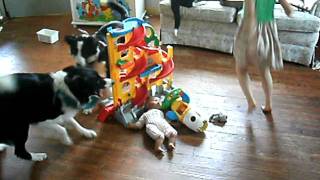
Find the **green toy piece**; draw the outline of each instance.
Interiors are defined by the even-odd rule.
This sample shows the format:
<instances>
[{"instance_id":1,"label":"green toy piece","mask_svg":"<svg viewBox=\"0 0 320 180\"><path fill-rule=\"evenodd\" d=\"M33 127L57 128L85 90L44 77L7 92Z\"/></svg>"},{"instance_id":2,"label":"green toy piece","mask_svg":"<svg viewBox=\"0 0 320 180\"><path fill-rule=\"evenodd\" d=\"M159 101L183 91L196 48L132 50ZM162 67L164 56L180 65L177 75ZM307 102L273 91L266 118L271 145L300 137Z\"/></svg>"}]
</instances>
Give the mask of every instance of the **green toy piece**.
<instances>
[{"instance_id":1,"label":"green toy piece","mask_svg":"<svg viewBox=\"0 0 320 180\"><path fill-rule=\"evenodd\" d=\"M260 23L264 23L269 22L273 20L274 20L274 10L275 0L257 0L256 3L257 21Z\"/></svg>"},{"instance_id":2,"label":"green toy piece","mask_svg":"<svg viewBox=\"0 0 320 180\"><path fill-rule=\"evenodd\" d=\"M120 66L121 66L127 63L127 61L122 59L120 59L117 61L117 65Z\"/></svg>"},{"instance_id":3,"label":"green toy piece","mask_svg":"<svg viewBox=\"0 0 320 180\"><path fill-rule=\"evenodd\" d=\"M151 25L147 24L145 24L145 27L149 29L150 29L151 33L150 37L145 36L147 37L145 37L145 41L148 45L151 41L154 41L154 45L157 46L161 45L160 44L159 39L155 31L152 27Z\"/></svg>"},{"instance_id":4,"label":"green toy piece","mask_svg":"<svg viewBox=\"0 0 320 180\"><path fill-rule=\"evenodd\" d=\"M183 91L181 88L177 88L172 90L167 94L166 95L162 103L162 108L163 110L167 110L171 108L172 103L177 99L181 97L184 102L189 103L190 101L190 99L188 95L184 92Z\"/></svg>"}]
</instances>

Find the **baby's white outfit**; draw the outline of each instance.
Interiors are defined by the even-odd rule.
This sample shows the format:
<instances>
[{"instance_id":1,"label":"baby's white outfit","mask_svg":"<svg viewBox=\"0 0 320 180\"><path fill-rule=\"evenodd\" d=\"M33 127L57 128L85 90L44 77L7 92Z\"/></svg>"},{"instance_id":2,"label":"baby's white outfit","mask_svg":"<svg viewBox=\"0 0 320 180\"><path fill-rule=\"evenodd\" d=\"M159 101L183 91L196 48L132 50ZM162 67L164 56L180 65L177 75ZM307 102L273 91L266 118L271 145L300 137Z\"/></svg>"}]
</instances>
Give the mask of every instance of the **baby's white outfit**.
<instances>
[{"instance_id":1,"label":"baby's white outfit","mask_svg":"<svg viewBox=\"0 0 320 180\"><path fill-rule=\"evenodd\" d=\"M140 128L142 128L145 124L146 126L146 131L149 136L153 139L155 140L159 138L160 136L163 140L166 136L168 138L173 135L177 135L177 131L168 123L164 117L164 113L160 110L156 109L151 109L144 113L135 124L137 126Z\"/></svg>"}]
</instances>

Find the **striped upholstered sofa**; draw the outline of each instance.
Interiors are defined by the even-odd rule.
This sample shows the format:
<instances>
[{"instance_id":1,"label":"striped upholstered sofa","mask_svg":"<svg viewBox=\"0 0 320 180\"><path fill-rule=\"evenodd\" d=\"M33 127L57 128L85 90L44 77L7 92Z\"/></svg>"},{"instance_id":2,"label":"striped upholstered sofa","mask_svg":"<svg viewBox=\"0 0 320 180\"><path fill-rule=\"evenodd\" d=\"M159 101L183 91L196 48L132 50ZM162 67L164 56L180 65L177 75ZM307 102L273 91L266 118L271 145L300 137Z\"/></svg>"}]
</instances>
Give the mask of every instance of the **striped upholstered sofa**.
<instances>
[{"instance_id":1,"label":"striped upholstered sofa","mask_svg":"<svg viewBox=\"0 0 320 180\"><path fill-rule=\"evenodd\" d=\"M170 7L170 0L164 0L160 2L161 40L163 44L176 44L199 47L215 50L231 54L233 50L233 44L239 21L242 12L233 7L222 6L219 1L206 1L203 5L190 8L181 7L181 25L179 31L178 36L174 36L174 23L173 14ZM320 18L314 15L304 12L294 11L292 18L287 17L280 5L276 4L275 15L278 28L279 36L282 48L284 60L301 64L307 66L311 65L314 57L315 48L319 37L320 23ZM319 7L315 14L320 11Z\"/></svg>"}]
</instances>

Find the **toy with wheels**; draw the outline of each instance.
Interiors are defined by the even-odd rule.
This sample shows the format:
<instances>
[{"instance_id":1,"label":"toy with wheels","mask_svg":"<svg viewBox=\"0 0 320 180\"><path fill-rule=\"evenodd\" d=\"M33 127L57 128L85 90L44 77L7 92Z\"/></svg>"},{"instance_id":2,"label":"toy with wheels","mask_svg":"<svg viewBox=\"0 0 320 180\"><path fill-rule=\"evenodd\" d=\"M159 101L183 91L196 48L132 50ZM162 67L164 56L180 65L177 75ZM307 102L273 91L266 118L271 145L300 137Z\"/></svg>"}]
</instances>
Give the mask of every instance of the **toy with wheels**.
<instances>
[{"instance_id":1,"label":"toy with wheels","mask_svg":"<svg viewBox=\"0 0 320 180\"><path fill-rule=\"evenodd\" d=\"M190 101L190 100L189 96L185 93L179 88L175 89L174 89L169 92L165 97L165 98L162 103L162 109L169 109L172 103L177 99L181 97L184 102L189 103Z\"/></svg>"},{"instance_id":2,"label":"toy with wheels","mask_svg":"<svg viewBox=\"0 0 320 180\"><path fill-rule=\"evenodd\" d=\"M121 22L123 28L117 28L109 27L107 36L109 60L110 77L114 82L112 87L113 99L113 104L102 109L98 118L99 120L104 122L108 117L112 116L126 127L128 123L136 120L144 111L144 105L149 95L153 93L152 89L171 89L173 78L174 65L173 58L173 47L169 46L167 48L167 52L159 47L159 39L154 30L153 27L142 19L136 18L129 18Z\"/></svg>"},{"instance_id":3,"label":"toy with wheels","mask_svg":"<svg viewBox=\"0 0 320 180\"><path fill-rule=\"evenodd\" d=\"M180 89L175 89L173 90L167 94L163 102L162 108L165 110L169 110L166 114L167 119L171 121L178 121L185 125L190 129L196 132L203 132L207 129L208 125L208 121L203 118L197 111L190 107L189 103L190 99L188 95Z\"/></svg>"}]
</instances>

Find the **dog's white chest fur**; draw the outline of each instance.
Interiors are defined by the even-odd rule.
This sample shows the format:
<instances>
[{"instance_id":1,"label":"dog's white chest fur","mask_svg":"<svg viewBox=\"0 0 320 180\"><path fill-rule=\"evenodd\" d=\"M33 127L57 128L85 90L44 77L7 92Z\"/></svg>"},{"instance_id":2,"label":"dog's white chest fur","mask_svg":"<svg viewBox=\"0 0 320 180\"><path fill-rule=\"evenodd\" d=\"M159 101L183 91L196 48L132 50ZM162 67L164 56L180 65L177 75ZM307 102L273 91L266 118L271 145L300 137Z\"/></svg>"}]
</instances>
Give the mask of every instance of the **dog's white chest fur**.
<instances>
[{"instance_id":1,"label":"dog's white chest fur","mask_svg":"<svg viewBox=\"0 0 320 180\"><path fill-rule=\"evenodd\" d=\"M63 114L58 117L54 119L50 119L43 122L38 123L36 126L42 132L44 136L53 138L58 139L63 143L67 145L69 145L73 144L73 143L67 132L66 128L73 128L77 130L80 134L88 138L93 138L97 136L95 132L93 130L87 129L81 126L74 118L79 111L80 109L68 107L64 105L62 106ZM69 96L75 99L76 99L66 84L65 85L64 79L66 75L66 73L62 71L57 71L59 72L53 73L52 72L51 76L54 80L54 90L57 91L62 91Z\"/></svg>"}]
</instances>

